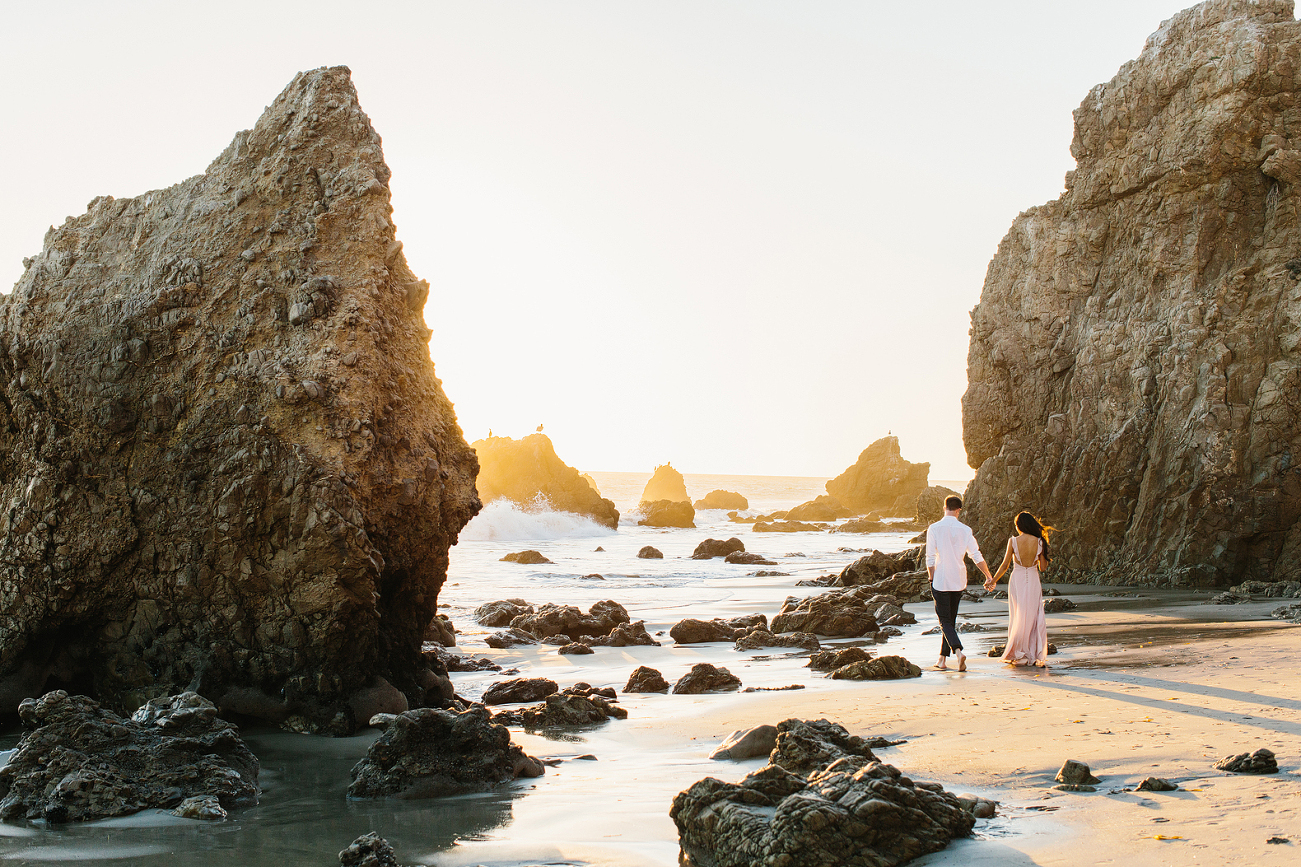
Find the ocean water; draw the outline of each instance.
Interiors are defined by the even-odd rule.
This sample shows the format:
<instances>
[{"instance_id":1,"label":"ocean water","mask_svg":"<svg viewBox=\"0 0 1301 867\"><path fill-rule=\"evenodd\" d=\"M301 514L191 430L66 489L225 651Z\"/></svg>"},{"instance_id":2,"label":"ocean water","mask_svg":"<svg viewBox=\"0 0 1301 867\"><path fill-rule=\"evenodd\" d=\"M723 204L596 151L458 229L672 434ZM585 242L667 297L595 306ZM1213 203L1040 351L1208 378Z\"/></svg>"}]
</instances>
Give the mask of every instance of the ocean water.
<instances>
[{"instance_id":1,"label":"ocean water","mask_svg":"<svg viewBox=\"0 0 1301 867\"><path fill-rule=\"evenodd\" d=\"M344 739L309 737L265 729L244 732L262 763L262 802L217 824L183 820L155 810L122 819L55 828L36 823L0 823L0 862L29 865L101 863L161 867L337 865L337 852L362 833L373 830L393 841L401 864L509 866L577 864L670 867L677 863L676 832L667 814L673 795L706 775L737 779L763 762L719 763L707 759L718 738L685 739L668 734L661 720L683 721L724 708L742 712L753 695L728 694L701 696L622 696L631 718L577 731L540 734L512 730L512 737L532 755L563 760L540 779L517 782L490 793L428 801L353 802L345 798L350 769L377 735L371 732ZM724 511L698 511L695 530L638 527L635 506L649 473L592 473L604 493L623 513L617 532L572 515L493 502L466 528L453 552L439 607L459 629L457 652L490 658L521 676L548 676L565 686L579 681L622 689L632 668L649 664L673 682L698 661L726 666L748 686L807 685L797 696L807 715L816 716L819 696L851 689L869 701L873 690L918 689L918 684L833 682L808 671L806 653L775 648L741 654L728 643L675 647L665 633L677 620L759 613L774 616L787 596L822 592L795 582L837 571L870 548L897 552L908 545L913 532L864 535L833 533L762 534L728 520ZM589 656L561 656L549 644L494 651L483 642L489 630L473 622L472 610L487 601L513 597L587 607L601 599L617 600L664 642L660 647L598 648ZM754 512L787 508L824 492L822 478L687 475L693 500L718 487L745 494ZM735 536L777 564L757 567L688 559L700 540ZM919 635L935 621L928 605L909 605L920 621L885 647L924 664L934 656L936 637ZM454 673L458 693L476 699L500 673ZM502 562L504 554L525 549L540 550L553 564L531 566ZM979 654L998 633L969 635L968 651ZM984 605L967 614L1005 616L1005 606ZM639 559L636 553L647 544L661 550L664 559ZM590 752L598 761L568 761Z\"/></svg>"}]
</instances>

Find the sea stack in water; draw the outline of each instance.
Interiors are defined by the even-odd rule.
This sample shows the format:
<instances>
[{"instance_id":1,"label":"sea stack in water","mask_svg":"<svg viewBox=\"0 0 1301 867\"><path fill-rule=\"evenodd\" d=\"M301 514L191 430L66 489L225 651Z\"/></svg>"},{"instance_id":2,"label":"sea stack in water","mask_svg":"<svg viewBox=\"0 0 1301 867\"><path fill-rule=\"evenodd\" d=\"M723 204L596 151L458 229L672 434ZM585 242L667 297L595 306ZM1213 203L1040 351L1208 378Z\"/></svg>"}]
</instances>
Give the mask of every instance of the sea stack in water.
<instances>
[{"instance_id":1,"label":"sea stack in water","mask_svg":"<svg viewBox=\"0 0 1301 867\"><path fill-rule=\"evenodd\" d=\"M856 514L876 512L893 517L913 517L916 513L918 496L928 487L929 463L913 463L901 458L898 437L886 436L870 444L860 455L854 465L825 485L827 491L839 504Z\"/></svg>"},{"instance_id":2,"label":"sea stack in water","mask_svg":"<svg viewBox=\"0 0 1301 867\"><path fill-rule=\"evenodd\" d=\"M485 503L502 497L524 506L535 505L541 497L554 509L588 516L598 523L611 528L618 528L619 513L610 500L602 498L591 481L558 458L551 441L545 434L535 433L517 440L507 437L492 437L476 441L472 445L478 457L480 468L476 483L480 499Z\"/></svg>"},{"instance_id":3,"label":"sea stack in water","mask_svg":"<svg viewBox=\"0 0 1301 867\"><path fill-rule=\"evenodd\" d=\"M970 465L978 468L964 516L984 545L995 545L1010 533L1012 516L1027 507L1064 530L1052 543L1055 580L1203 585L1301 577L1301 468L1296 459L1301 422L1295 406L1301 373L1301 123L1296 112L1301 102L1301 27L1286 0L1214 0L1183 11L1163 24L1110 82L1094 87L1076 111L1072 152L1077 162L1059 199L1021 213L997 249L972 318L967 391L963 399L964 439Z\"/></svg>"},{"instance_id":4,"label":"sea stack in water","mask_svg":"<svg viewBox=\"0 0 1301 867\"><path fill-rule=\"evenodd\" d=\"M439 689L420 652L458 531L480 509L474 486L476 461L435 374L422 313L429 287L409 270L390 218L389 168L344 66L304 72L199 176L133 199L95 198L86 214L52 230L10 295L0 301L1 497L7 504L0 536L0 713L14 713L22 699L71 682L117 711L133 710L150 699L193 689L223 709L311 731L350 732L380 711L401 712Z\"/></svg>"},{"instance_id":5,"label":"sea stack in water","mask_svg":"<svg viewBox=\"0 0 1301 867\"><path fill-rule=\"evenodd\" d=\"M644 489L641 499L641 503L649 503L662 500L690 503L682 474L669 464L665 464L657 467Z\"/></svg>"}]
</instances>

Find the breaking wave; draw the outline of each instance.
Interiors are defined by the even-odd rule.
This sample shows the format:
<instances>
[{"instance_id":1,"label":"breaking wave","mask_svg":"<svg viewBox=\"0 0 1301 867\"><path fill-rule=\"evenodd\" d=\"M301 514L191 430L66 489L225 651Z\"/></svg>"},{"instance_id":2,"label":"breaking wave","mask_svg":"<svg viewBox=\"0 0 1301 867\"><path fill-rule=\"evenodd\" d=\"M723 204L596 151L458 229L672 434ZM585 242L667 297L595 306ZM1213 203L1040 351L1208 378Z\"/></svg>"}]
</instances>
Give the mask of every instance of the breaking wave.
<instances>
[{"instance_id":1,"label":"breaking wave","mask_svg":"<svg viewBox=\"0 0 1301 867\"><path fill-rule=\"evenodd\" d=\"M463 540L474 541L550 540L572 537L614 536L617 532L581 515L532 506L524 507L503 498L488 503L477 516L468 523L458 537Z\"/></svg>"}]
</instances>

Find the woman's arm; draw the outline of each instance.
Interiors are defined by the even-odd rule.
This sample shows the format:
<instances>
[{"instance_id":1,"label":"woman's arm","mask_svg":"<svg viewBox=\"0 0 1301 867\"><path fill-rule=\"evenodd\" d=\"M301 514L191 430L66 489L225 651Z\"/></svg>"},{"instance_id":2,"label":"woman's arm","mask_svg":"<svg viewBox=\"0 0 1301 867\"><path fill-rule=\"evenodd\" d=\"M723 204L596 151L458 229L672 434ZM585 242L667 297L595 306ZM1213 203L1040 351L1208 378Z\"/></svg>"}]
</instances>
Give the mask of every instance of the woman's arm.
<instances>
[{"instance_id":1,"label":"woman's arm","mask_svg":"<svg viewBox=\"0 0 1301 867\"><path fill-rule=\"evenodd\" d=\"M1009 539L1004 558L994 575L991 583L996 585L1002 576L1009 567L1012 561L1012 548L1013 540Z\"/></svg>"}]
</instances>

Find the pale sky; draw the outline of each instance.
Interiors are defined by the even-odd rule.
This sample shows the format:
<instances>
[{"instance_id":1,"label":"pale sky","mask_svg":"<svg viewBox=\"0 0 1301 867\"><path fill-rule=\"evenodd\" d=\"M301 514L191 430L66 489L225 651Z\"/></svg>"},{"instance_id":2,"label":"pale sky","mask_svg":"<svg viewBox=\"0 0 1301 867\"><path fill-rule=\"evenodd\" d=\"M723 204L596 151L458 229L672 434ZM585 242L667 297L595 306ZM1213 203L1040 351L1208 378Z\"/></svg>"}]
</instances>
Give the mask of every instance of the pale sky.
<instances>
[{"instance_id":1,"label":"pale sky","mask_svg":"<svg viewBox=\"0 0 1301 867\"><path fill-rule=\"evenodd\" d=\"M961 428L969 318L997 243L1020 211L1058 196L1071 160L1072 112L1090 89L1140 52L1147 34L1188 3L1133 0L902 3L735 0L544 2L0 2L0 74L7 83L0 161L7 169L0 199L0 284L8 291L46 232L101 194L130 197L198 174L302 69L350 65L362 103L385 144L399 236L415 273L430 281L431 355L468 438L526 434L543 422L562 458L583 470L647 470L668 460L685 472L832 476L889 429L900 437L904 458L931 461L933 478L968 478Z\"/></svg>"}]
</instances>

